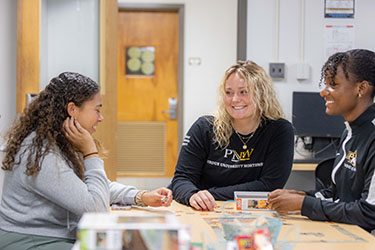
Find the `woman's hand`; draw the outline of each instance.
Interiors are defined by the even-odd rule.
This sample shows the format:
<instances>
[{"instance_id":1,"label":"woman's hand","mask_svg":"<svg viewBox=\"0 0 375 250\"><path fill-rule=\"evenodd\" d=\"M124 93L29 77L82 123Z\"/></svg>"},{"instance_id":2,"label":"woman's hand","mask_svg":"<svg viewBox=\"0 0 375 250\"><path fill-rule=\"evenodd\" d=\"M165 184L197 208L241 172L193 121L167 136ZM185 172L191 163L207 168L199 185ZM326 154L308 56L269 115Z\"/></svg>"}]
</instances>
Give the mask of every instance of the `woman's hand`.
<instances>
[{"instance_id":1,"label":"woman's hand","mask_svg":"<svg viewBox=\"0 0 375 250\"><path fill-rule=\"evenodd\" d=\"M146 192L142 195L141 199L146 205L154 207L165 206L165 207L170 206L173 197L172 196L172 191L166 188L161 188Z\"/></svg>"},{"instance_id":2,"label":"woman's hand","mask_svg":"<svg viewBox=\"0 0 375 250\"><path fill-rule=\"evenodd\" d=\"M190 205L197 210L204 210L213 211L216 206L217 206L214 198L211 193L206 190L202 190L192 195L189 200Z\"/></svg>"},{"instance_id":3,"label":"woman's hand","mask_svg":"<svg viewBox=\"0 0 375 250\"><path fill-rule=\"evenodd\" d=\"M97 151L96 145L91 135L87 130L82 127L76 119L72 117L69 117L64 121L63 126L65 134L68 139L73 145L76 148L84 155L94 152L98 152Z\"/></svg>"},{"instance_id":4,"label":"woman's hand","mask_svg":"<svg viewBox=\"0 0 375 250\"><path fill-rule=\"evenodd\" d=\"M268 200L271 205L271 208L282 214L291 211L300 211L302 207L303 201L305 197L306 193L301 191L291 190L282 189L278 189L268 194Z\"/></svg>"}]
</instances>

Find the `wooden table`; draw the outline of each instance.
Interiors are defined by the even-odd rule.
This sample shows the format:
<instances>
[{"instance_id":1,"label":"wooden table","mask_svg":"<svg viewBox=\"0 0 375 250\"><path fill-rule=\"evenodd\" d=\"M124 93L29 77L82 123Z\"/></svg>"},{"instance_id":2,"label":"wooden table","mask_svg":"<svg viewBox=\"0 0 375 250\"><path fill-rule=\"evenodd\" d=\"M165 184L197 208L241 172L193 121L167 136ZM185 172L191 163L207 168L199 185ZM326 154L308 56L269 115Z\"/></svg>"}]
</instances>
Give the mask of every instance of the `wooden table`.
<instances>
[{"instance_id":1,"label":"wooden table","mask_svg":"<svg viewBox=\"0 0 375 250\"><path fill-rule=\"evenodd\" d=\"M326 249L333 250L375 250L375 237L369 233L357 226L338 223L312 221L303 216L295 214L291 215L282 216L283 225L279 236L283 235L292 227L297 227L300 231L300 237L294 248L296 250L310 250L317 249L322 250ZM170 212L175 213L180 223L190 225L191 229L191 242L203 242L205 237L201 235L206 234L214 241L219 240L213 228L221 227L217 220L218 217L223 216L222 206L224 202L218 202L219 208L214 212L206 212L196 211L191 208L174 201L170 207L166 208L147 208L142 210L155 213L162 212ZM241 212L234 209L234 202L224 207L226 208L233 208L223 211L227 214ZM126 213L139 212L138 208L133 208L129 211L111 211L115 213ZM252 213L256 213L260 211L249 211Z\"/></svg>"}]
</instances>

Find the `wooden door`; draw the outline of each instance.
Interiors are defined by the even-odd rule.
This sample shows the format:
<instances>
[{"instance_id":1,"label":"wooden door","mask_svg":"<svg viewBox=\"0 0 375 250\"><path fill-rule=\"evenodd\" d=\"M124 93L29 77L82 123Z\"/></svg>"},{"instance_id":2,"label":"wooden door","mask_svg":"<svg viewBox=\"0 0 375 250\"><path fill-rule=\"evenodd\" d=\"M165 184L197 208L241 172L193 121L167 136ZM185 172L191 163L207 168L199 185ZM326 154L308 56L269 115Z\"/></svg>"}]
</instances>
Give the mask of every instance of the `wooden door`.
<instances>
[{"instance_id":1,"label":"wooden door","mask_svg":"<svg viewBox=\"0 0 375 250\"><path fill-rule=\"evenodd\" d=\"M117 86L116 82L117 72L117 15L118 7L117 0L100 0L100 32L100 81L103 98L103 107L102 112L105 119L103 123L98 127L98 131L94 135L102 144L108 152L107 157L103 157L107 176L112 180L116 180L116 148L114 144L116 134L117 122L117 94ZM41 9L41 0L18 0L17 5L17 106L17 113L22 113L26 105L26 93L39 93L40 89L40 31Z\"/></svg>"},{"instance_id":2,"label":"wooden door","mask_svg":"<svg viewBox=\"0 0 375 250\"><path fill-rule=\"evenodd\" d=\"M117 109L118 115L117 143L118 147L117 176L137 176L172 177L177 159L178 141L178 120L170 117L169 111L169 102L178 101L178 56L179 34L179 15L177 11L134 11L120 10L118 14L118 105ZM143 67L147 62L149 66L143 71Z\"/></svg>"}]
</instances>

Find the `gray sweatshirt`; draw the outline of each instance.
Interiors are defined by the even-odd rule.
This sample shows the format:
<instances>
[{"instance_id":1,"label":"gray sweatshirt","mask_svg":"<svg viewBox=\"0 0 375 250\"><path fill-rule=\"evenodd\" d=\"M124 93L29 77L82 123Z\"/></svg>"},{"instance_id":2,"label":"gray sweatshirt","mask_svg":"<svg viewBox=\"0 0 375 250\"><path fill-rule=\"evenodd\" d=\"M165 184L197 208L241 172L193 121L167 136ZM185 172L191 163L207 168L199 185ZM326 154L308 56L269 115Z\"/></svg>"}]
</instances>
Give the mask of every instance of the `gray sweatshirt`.
<instances>
[{"instance_id":1,"label":"gray sweatshirt","mask_svg":"<svg viewBox=\"0 0 375 250\"><path fill-rule=\"evenodd\" d=\"M85 181L80 180L59 153L53 152L47 154L42 163L40 171L34 176L25 175L26 161L29 152L25 152L21 159L20 164L14 167L12 171L5 171L3 187L3 193L0 208L0 229L20 233L65 238L75 239L77 226L80 217L86 212L101 212L109 210L109 205L113 203L130 204L134 204L134 197L138 191L135 187L127 186L114 182L109 181L104 170L104 166L103 161L99 158L89 158L84 161L85 168L84 177ZM35 135L32 133L25 139L21 148L15 159L16 163L25 149Z\"/></svg>"}]
</instances>

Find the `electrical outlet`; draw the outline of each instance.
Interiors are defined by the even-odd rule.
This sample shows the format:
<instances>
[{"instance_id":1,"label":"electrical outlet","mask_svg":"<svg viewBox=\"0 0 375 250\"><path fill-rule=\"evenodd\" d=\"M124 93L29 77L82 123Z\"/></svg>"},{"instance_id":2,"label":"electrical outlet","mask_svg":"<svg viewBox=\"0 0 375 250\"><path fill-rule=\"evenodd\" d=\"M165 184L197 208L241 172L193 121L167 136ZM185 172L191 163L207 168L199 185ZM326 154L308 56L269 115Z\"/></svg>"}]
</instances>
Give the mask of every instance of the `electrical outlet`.
<instances>
[{"instance_id":1,"label":"electrical outlet","mask_svg":"<svg viewBox=\"0 0 375 250\"><path fill-rule=\"evenodd\" d=\"M285 63L269 63L269 74L272 78L281 79L285 78Z\"/></svg>"}]
</instances>

